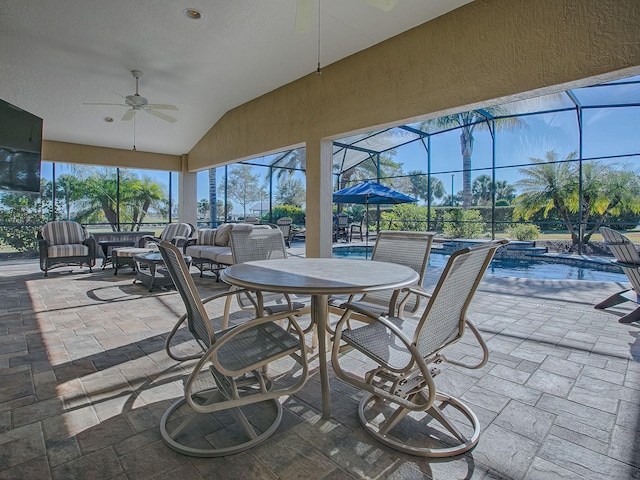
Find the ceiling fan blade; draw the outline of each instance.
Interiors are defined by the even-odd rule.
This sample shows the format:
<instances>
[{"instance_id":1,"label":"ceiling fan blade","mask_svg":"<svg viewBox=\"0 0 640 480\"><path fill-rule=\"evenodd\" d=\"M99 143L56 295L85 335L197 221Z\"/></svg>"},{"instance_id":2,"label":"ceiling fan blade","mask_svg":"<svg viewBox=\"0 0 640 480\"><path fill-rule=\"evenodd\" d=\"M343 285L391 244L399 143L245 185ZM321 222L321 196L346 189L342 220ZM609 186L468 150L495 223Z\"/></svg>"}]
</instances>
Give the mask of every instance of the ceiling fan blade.
<instances>
[{"instance_id":1,"label":"ceiling fan blade","mask_svg":"<svg viewBox=\"0 0 640 480\"><path fill-rule=\"evenodd\" d=\"M123 104L107 103L81 103L84 105L90 105L109 106L127 106Z\"/></svg>"},{"instance_id":2,"label":"ceiling fan blade","mask_svg":"<svg viewBox=\"0 0 640 480\"><path fill-rule=\"evenodd\" d=\"M167 110L178 111L177 107L173 105L163 104L148 104L147 107L151 109L162 110Z\"/></svg>"},{"instance_id":3,"label":"ceiling fan blade","mask_svg":"<svg viewBox=\"0 0 640 480\"><path fill-rule=\"evenodd\" d=\"M150 109L146 110L144 110L148 113L166 121L173 123L177 121L177 119L163 113Z\"/></svg>"},{"instance_id":4,"label":"ceiling fan blade","mask_svg":"<svg viewBox=\"0 0 640 480\"><path fill-rule=\"evenodd\" d=\"M128 121L132 120L137 110L131 109L126 112L125 113L121 119L123 121Z\"/></svg>"},{"instance_id":5,"label":"ceiling fan blade","mask_svg":"<svg viewBox=\"0 0 640 480\"><path fill-rule=\"evenodd\" d=\"M296 10L295 27L294 31L297 33L307 33L311 31L314 18L315 6L315 0L297 0Z\"/></svg>"},{"instance_id":6,"label":"ceiling fan blade","mask_svg":"<svg viewBox=\"0 0 640 480\"><path fill-rule=\"evenodd\" d=\"M392 8L393 9L398 2L398 0L366 0L369 4L385 12L389 12Z\"/></svg>"}]
</instances>

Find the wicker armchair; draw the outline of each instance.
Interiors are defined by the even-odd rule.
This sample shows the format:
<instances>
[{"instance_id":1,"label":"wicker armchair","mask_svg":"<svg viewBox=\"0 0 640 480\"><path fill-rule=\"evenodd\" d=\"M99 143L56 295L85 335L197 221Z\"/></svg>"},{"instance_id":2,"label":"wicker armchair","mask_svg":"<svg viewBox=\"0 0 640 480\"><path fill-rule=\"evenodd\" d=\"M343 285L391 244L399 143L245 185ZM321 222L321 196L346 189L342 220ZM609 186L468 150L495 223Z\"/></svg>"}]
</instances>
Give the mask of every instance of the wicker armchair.
<instances>
[{"instance_id":1,"label":"wicker armchair","mask_svg":"<svg viewBox=\"0 0 640 480\"><path fill-rule=\"evenodd\" d=\"M501 240L476 247L463 249L452 254L432 295L428 296L420 289L409 287L410 291L428 300L425 311L417 322L393 316L382 317L353 305L345 306L369 317L371 323L355 329L345 329L347 318L343 317L338 324L332 352L332 367L341 380L369 393L360 402L358 410L360 422L368 433L389 447L410 454L431 457L447 457L461 454L473 448L479 440L480 426L477 417L469 407L459 400L437 390L434 378L439 372L437 366L443 362L471 369L481 368L488 361L488 350L480 334L467 317L467 309L483 276L497 248L509 241ZM482 352L480 360L470 364L448 358L443 352L462 338L467 327L471 330ZM342 341L363 355L367 371L363 379L351 373L351 368L342 368L340 354ZM465 344L465 351L472 346Z\"/></svg>"},{"instance_id":2,"label":"wicker armchair","mask_svg":"<svg viewBox=\"0 0 640 480\"><path fill-rule=\"evenodd\" d=\"M95 264L96 254L96 242L88 233L85 227L74 221L52 221L44 225L37 235L40 259L40 267L46 278L51 268L74 265L82 266L88 265L90 273Z\"/></svg>"},{"instance_id":3,"label":"wicker armchair","mask_svg":"<svg viewBox=\"0 0 640 480\"><path fill-rule=\"evenodd\" d=\"M227 329L215 331L210 322L206 310L179 249L170 243L162 241L159 248L172 279L186 307L188 328L198 339L205 351L185 382L184 397L173 403L165 412L160 423L160 430L163 441L173 450L186 455L208 457L237 454L263 442L275 432L282 418L282 407L277 398L295 393L305 384L308 374L304 334L293 318L295 311L286 311L276 315L260 317ZM277 387L265 373L268 364L283 357L291 357L301 373L289 382L279 379ZM259 426L247 419L260 417ZM278 325L277 321L287 321L285 328Z\"/></svg>"}]
</instances>

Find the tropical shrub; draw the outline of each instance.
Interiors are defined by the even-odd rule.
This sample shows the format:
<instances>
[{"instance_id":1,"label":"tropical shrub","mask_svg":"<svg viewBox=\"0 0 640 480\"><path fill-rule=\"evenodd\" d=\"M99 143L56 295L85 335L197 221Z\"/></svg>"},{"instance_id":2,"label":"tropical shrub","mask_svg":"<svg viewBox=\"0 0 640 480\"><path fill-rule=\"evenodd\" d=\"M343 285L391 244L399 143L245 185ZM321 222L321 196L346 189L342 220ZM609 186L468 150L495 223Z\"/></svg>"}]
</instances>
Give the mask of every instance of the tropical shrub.
<instances>
[{"instance_id":1,"label":"tropical shrub","mask_svg":"<svg viewBox=\"0 0 640 480\"><path fill-rule=\"evenodd\" d=\"M305 211L299 207L294 206L290 205L279 205L273 207L272 212L272 221L275 223L279 218L284 217L288 217L292 218L293 224L300 225L305 225ZM270 221L268 214L262 217L262 221Z\"/></svg>"},{"instance_id":2,"label":"tropical shrub","mask_svg":"<svg viewBox=\"0 0 640 480\"><path fill-rule=\"evenodd\" d=\"M510 236L515 238L521 241L530 241L539 238L541 233L539 228L537 225L525 223L518 223L510 227L507 231Z\"/></svg>"},{"instance_id":3,"label":"tropical shrub","mask_svg":"<svg viewBox=\"0 0 640 480\"><path fill-rule=\"evenodd\" d=\"M445 236L453 238L477 238L481 237L485 229L485 225L482 220L481 213L477 210L464 210L460 208L455 208L444 214L443 230Z\"/></svg>"}]
</instances>

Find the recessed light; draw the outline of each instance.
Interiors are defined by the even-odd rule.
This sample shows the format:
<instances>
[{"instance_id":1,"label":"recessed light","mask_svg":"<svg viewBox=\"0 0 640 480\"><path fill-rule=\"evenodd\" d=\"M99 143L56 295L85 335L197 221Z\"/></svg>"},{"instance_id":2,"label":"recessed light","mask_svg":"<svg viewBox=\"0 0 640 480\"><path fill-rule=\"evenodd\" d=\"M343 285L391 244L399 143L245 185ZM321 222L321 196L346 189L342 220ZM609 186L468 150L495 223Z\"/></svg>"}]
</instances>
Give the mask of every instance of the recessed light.
<instances>
[{"instance_id":1,"label":"recessed light","mask_svg":"<svg viewBox=\"0 0 640 480\"><path fill-rule=\"evenodd\" d=\"M192 8L188 8L183 10L184 15L189 18L195 20L199 19L202 17L201 13L197 10Z\"/></svg>"},{"instance_id":2,"label":"recessed light","mask_svg":"<svg viewBox=\"0 0 640 480\"><path fill-rule=\"evenodd\" d=\"M108 117L108 116L104 118L104 121L108 123L110 123L114 121L112 117Z\"/></svg>"}]
</instances>

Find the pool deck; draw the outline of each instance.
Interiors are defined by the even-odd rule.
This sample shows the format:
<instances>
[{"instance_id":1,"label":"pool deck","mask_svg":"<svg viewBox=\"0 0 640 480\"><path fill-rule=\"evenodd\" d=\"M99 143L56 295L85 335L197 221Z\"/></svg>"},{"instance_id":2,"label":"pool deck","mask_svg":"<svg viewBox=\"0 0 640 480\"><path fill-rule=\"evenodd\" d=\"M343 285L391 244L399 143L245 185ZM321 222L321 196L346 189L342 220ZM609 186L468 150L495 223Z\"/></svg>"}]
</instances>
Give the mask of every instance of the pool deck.
<instances>
[{"instance_id":1,"label":"pool deck","mask_svg":"<svg viewBox=\"0 0 640 480\"><path fill-rule=\"evenodd\" d=\"M113 270L57 268L45 279L35 260L0 261L0 434L0 479L215 479L220 478L283 479L341 479L364 478L389 479L640 479L640 401L640 328L618 323L618 318L636 306L629 303L604 311L593 310L593 305L624 286L612 283L485 277L471 306L470 315L491 349L489 363L477 372L451 367L435 379L438 385L468 402L480 419L483 429L477 449L463 457L433 461L407 455L388 449L369 437L357 423L356 392L331 375L333 419L321 420L319 386L315 361L311 381L296 395L283 399L284 419L275 435L263 445L238 455L214 459L189 458L172 452L161 441L158 427L160 415L181 393L182 381L194 363L176 364L164 352L164 340L184 308L176 292L154 291L132 284L133 276L128 269L114 277ZM207 273L202 279L194 268L192 273L201 296L226 288ZM438 271L427 271L426 288L436 283Z\"/></svg>"}]
</instances>

